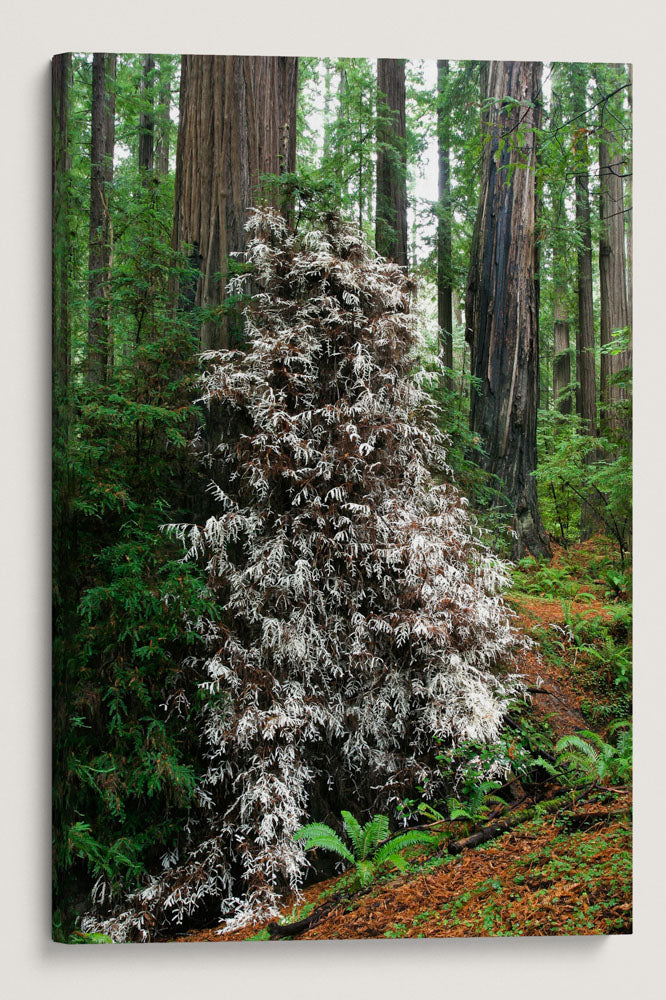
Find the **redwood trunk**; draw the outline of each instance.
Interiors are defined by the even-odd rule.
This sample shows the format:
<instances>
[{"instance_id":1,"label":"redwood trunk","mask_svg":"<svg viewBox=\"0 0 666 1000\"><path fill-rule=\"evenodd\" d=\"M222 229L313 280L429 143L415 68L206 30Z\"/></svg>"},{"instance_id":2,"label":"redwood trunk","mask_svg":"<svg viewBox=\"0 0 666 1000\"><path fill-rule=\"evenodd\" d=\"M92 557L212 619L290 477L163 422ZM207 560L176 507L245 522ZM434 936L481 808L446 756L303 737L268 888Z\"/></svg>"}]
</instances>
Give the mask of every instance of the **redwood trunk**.
<instances>
[{"instance_id":1,"label":"redwood trunk","mask_svg":"<svg viewBox=\"0 0 666 1000\"><path fill-rule=\"evenodd\" d=\"M553 405L560 412L568 415L572 413L570 337L568 305L567 299L569 276L567 266L567 241L568 223L564 181L556 177L551 183L553 206L552 244L553 248ZM560 64L553 69L551 124L554 131L562 128L562 94L564 83L564 66Z\"/></svg>"},{"instance_id":2,"label":"redwood trunk","mask_svg":"<svg viewBox=\"0 0 666 1000\"><path fill-rule=\"evenodd\" d=\"M93 56L90 157L91 165L89 238L89 305L88 328L88 362L87 377L90 384L99 386L105 382L110 358L109 325L110 311L110 277L112 236L108 199L113 172L113 157L115 102L113 91L107 92L107 74L115 78L115 57L96 52Z\"/></svg>"},{"instance_id":3,"label":"redwood trunk","mask_svg":"<svg viewBox=\"0 0 666 1000\"><path fill-rule=\"evenodd\" d=\"M600 117L599 160L600 194L600 232L599 255L600 279L601 347L608 345L617 337L618 331L624 331L629 325L626 272L623 174L625 169L625 158L615 127L617 116L614 112L615 102L602 106ZM631 352L629 348L617 354L601 353L601 398L604 417L611 431L628 425L628 419L618 412L617 404L627 396L626 391L614 382L614 377L631 363Z\"/></svg>"},{"instance_id":4,"label":"redwood trunk","mask_svg":"<svg viewBox=\"0 0 666 1000\"><path fill-rule=\"evenodd\" d=\"M549 553L549 544L539 513L534 472L536 468L536 426L538 402L538 296L535 278L535 200L536 132L540 122L539 98L541 78L541 63L493 62L489 66L487 95L493 102L485 122L490 136L484 150L481 193L473 240L466 302L467 338L471 345L472 371L481 389L472 392L470 425L485 444L480 461L499 481L498 505L506 508L515 532L514 555L519 556L528 551L534 555ZM520 128L522 142L515 141Z\"/></svg>"},{"instance_id":5,"label":"redwood trunk","mask_svg":"<svg viewBox=\"0 0 666 1000\"><path fill-rule=\"evenodd\" d=\"M52 323L53 405L54 437L64 429L70 377L71 349L69 314L69 201L67 177L71 162L69 147L69 90L71 83L71 53L54 56L52 63Z\"/></svg>"},{"instance_id":6,"label":"redwood trunk","mask_svg":"<svg viewBox=\"0 0 666 1000\"><path fill-rule=\"evenodd\" d=\"M279 57L185 56L181 60L180 123L177 151L174 235L175 248L192 247L192 260L200 267L193 298L195 304L209 311L201 330L202 349L219 349L228 346L240 321L220 308L224 304L229 254L244 250L247 210L258 200L260 175L292 172L295 166L298 59Z\"/></svg>"},{"instance_id":7,"label":"redwood trunk","mask_svg":"<svg viewBox=\"0 0 666 1000\"><path fill-rule=\"evenodd\" d=\"M440 359L450 371L453 366L453 339L452 236L450 158L450 139L447 110L444 105L449 69L448 60L437 60L438 78L438 189L439 201L437 243L437 298ZM448 375L447 382L449 390L453 389L452 377Z\"/></svg>"},{"instance_id":8,"label":"redwood trunk","mask_svg":"<svg viewBox=\"0 0 666 1000\"><path fill-rule=\"evenodd\" d=\"M579 241L577 259L578 324L576 350L577 374L577 411L588 434L595 437L597 419L596 402L595 339L593 297L591 215L589 191L589 155L586 122L580 117L581 125L576 137L575 188L576 223ZM587 75L583 64L576 64L572 67L573 81L573 111L576 116L584 116L586 109L586 92Z\"/></svg>"},{"instance_id":9,"label":"redwood trunk","mask_svg":"<svg viewBox=\"0 0 666 1000\"><path fill-rule=\"evenodd\" d=\"M157 135L156 139L155 162L156 171L160 175L167 175L169 170L169 131L171 102L170 81L167 67L161 63L159 69L159 104L156 116L156 127Z\"/></svg>"},{"instance_id":10,"label":"redwood trunk","mask_svg":"<svg viewBox=\"0 0 666 1000\"><path fill-rule=\"evenodd\" d=\"M569 390L571 379L569 320L566 291L565 287L559 284L554 288L554 298L553 333L554 337L553 350L553 399L555 407L563 414L571 414L572 410L571 401L571 395Z\"/></svg>"},{"instance_id":11,"label":"redwood trunk","mask_svg":"<svg viewBox=\"0 0 666 1000\"><path fill-rule=\"evenodd\" d=\"M631 330L633 323L633 220L632 216L633 194L633 153L630 147L627 160L626 188L629 204L625 214L626 236L627 280L627 293L628 321ZM633 116L633 68L630 63L627 67L628 86L627 95L629 115Z\"/></svg>"},{"instance_id":12,"label":"redwood trunk","mask_svg":"<svg viewBox=\"0 0 666 1000\"><path fill-rule=\"evenodd\" d=\"M407 232L406 148L405 83L405 60L393 59L378 59L377 66L378 108L379 117L377 163L376 242L377 252L404 267L408 267Z\"/></svg>"},{"instance_id":13,"label":"redwood trunk","mask_svg":"<svg viewBox=\"0 0 666 1000\"><path fill-rule=\"evenodd\" d=\"M154 98L154 84L155 64L152 54L143 56L141 83L141 90L142 106L140 114L138 158L139 170L141 174L143 184L147 183L148 177L154 168L155 127Z\"/></svg>"}]
</instances>

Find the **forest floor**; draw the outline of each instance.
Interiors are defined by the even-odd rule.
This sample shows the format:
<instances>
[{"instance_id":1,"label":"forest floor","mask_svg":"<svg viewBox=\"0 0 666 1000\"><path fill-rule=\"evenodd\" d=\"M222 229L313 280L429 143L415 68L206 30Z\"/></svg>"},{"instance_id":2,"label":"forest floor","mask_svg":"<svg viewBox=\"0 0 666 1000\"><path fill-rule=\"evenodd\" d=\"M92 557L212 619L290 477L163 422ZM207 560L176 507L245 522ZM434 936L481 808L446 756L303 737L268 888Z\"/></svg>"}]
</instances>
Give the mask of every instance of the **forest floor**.
<instances>
[{"instance_id":1,"label":"forest floor","mask_svg":"<svg viewBox=\"0 0 666 1000\"><path fill-rule=\"evenodd\" d=\"M382 870L368 886L354 889L343 875L310 884L297 900L289 897L277 922L282 940L539 935L592 935L632 932L632 874L630 762L622 769L621 748L614 725L631 717L631 572L619 565L607 542L598 538L567 549L557 549L550 563L523 560L517 568L508 600L523 628L537 643L524 671L533 699L514 723L516 753L528 746L555 761L559 739L582 732L589 749L567 763L575 768L589 767L585 780L562 782L562 770L554 776L544 772L537 786L518 778L521 809L537 803L519 824L479 846L450 854L451 841L511 815L517 804L509 800L502 814L483 808L473 818L437 822L434 828L442 837L437 845L411 848L408 871ZM179 941L266 940L277 935L267 922L225 934L220 926L185 934ZM555 810L546 803L564 798ZM291 934L285 925L300 922Z\"/></svg>"}]
</instances>

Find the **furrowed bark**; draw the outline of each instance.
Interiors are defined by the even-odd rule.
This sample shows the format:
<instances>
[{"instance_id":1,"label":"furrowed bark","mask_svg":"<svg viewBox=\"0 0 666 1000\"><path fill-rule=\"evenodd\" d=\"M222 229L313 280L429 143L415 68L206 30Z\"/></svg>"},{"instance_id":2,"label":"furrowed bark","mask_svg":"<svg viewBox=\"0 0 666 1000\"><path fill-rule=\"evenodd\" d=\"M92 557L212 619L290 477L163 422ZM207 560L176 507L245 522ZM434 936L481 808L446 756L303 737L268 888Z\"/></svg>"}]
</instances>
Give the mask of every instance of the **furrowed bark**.
<instances>
[{"instance_id":1,"label":"furrowed bark","mask_svg":"<svg viewBox=\"0 0 666 1000\"><path fill-rule=\"evenodd\" d=\"M535 277L535 200L536 130L540 123L541 63L492 62L489 69L487 94L493 100L487 116L488 139L484 152L481 194L473 239L466 302L467 338L472 350L472 373L482 388L472 392L470 426L485 444L479 461L499 482L497 506L505 509L515 531L514 556L550 554L550 546L539 513L534 472L536 468L536 424L538 404L538 293Z\"/></svg>"},{"instance_id":2,"label":"furrowed bark","mask_svg":"<svg viewBox=\"0 0 666 1000\"><path fill-rule=\"evenodd\" d=\"M110 278L112 235L108 198L113 175L113 161L115 102L113 88L107 91L107 78L115 79L115 56L96 52L93 56L92 79L92 102L90 158L91 163L89 241L89 293L87 381L92 385L99 386L105 382L111 358L110 346Z\"/></svg>"},{"instance_id":3,"label":"furrowed bark","mask_svg":"<svg viewBox=\"0 0 666 1000\"><path fill-rule=\"evenodd\" d=\"M405 114L405 60L395 59L379 59L377 65L378 110L382 112L378 129L377 179L376 234L376 251L403 267L408 267L407 231L406 151L405 144L406 119Z\"/></svg>"},{"instance_id":4,"label":"furrowed bark","mask_svg":"<svg viewBox=\"0 0 666 1000\"><path fill-rule=\"evenodd\" d=\"M201 329L202 349L223 349L239 332L240 318L223 311L229 254L244 250L247 209L258 199L260 176L294 171L295 161L298 59L280 57L184 56L182 60L180 103L180 125L177 149L175 209L173 244L176 249L190 245L193 262L199 265L199 275L190 301L210 311Z\"/></svg>"},{"instance_id":5,"label":"furrowed bark","mask_svg":"<svg viewBox=\"0 0 666 1000\"><path fill-rule=\"evenodd\" d=\"M448 60L438 60L438 191L439 197L437 243L437 298L440 359L450 371L453 366L453 337L452 238L450 156L450 138L448 126L448 117L444 104L449 68ZM453 378L449 375L446 380L449 391L453 389Z\"/></svg>"}]
</instances>

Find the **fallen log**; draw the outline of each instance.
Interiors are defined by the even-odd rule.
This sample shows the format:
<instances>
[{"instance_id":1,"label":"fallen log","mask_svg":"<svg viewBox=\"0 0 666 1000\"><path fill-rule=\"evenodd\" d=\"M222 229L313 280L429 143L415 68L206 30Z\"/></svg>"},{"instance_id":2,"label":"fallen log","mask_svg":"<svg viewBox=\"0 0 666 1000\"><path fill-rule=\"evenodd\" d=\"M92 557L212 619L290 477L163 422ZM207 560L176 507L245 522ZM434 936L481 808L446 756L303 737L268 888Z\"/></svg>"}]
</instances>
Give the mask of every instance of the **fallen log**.
<instances>
[{"instance_id":1,"label":"fallen log","mask_svg":"<svg viewBox=\"0 0 666 1000\"><path fill-rule=\"evenodd\" d=\"M275 939L287 937L297 936L316 924L321 920L340 902L342 895L338 893L325 903L315 909L307 916L295 922L285 924L269 923L267 930L271 939Z\"/></svg>"},{"instance_id":2,"label":"fallen log","mask_svg":"<svg viewBox=\"0 0 666 1000\"><path fill-rule=\"evenodd\" d=\"M542 801L537 805L523 810L504 820L497 821L482 827L479 831L464 838L450 841L446 849L451 854L458 854L468 848L476 847L497 837L518 825L532 818L540 812L554 812L564 804L569 804L571 800L571 793L550 800Z\"/></svg>"}]
</instances>

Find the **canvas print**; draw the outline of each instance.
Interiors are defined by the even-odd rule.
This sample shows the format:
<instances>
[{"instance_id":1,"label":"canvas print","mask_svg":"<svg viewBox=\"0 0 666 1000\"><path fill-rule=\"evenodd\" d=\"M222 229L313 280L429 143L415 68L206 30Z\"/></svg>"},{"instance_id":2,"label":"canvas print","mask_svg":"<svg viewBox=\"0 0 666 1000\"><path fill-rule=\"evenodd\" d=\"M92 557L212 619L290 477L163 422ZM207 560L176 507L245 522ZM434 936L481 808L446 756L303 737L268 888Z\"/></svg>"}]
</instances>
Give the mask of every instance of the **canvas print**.
<instances>
[{"instance_id":1,"label":"canvas print","mask_svg":"<svg viewBox=\"0 0 666 1000\"><path fill-rule=\"evenodd\" d=\"M631 932L632 655L631 555L632 75L628 64L357 58L68 53L53 58L53 938L64 943L626 934Z\"/></svg>"}]
</instances>

